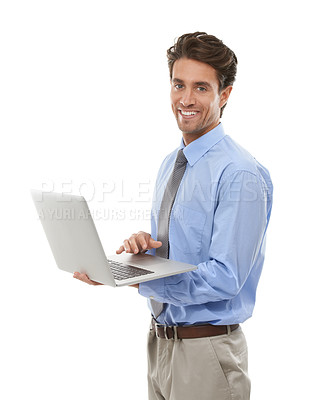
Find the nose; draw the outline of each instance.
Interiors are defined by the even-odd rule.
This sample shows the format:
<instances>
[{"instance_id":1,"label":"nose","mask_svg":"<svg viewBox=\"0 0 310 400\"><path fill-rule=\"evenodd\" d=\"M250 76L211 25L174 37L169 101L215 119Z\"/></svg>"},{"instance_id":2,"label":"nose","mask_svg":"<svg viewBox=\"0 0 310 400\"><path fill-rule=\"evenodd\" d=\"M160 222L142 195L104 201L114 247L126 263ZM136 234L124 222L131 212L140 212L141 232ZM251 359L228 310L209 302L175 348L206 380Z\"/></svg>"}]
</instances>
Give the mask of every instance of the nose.
<instances>
[{"instance_id":1,"label":"nose","mask_svg":"<svg viewBox=\"0 0 310 400\"><path fill-rule=\"evenodd\" d=\"M188 107L194 105L195 103L195 98L193 93L191 89L188 89L182 92L182 96L180 100L180 102L184 107Z\"/></svg>"}]
</instances>

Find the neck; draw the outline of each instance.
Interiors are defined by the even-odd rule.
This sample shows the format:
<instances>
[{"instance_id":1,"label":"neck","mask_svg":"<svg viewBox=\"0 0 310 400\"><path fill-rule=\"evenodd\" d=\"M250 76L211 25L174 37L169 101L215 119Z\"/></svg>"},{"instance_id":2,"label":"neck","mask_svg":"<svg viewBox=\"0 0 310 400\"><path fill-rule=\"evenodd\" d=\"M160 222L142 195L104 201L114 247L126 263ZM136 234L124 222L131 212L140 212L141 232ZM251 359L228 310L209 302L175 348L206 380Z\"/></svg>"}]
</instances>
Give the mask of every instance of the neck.
<instances>
[{"instance_id":1,"label":"neck","mask_svg":"<svg viewBox=\"0 0 310 400\"><path fill-rule=\"evenodd\" d=\"M185 145L186 146L195 140L199 138L209 132L217 126L219 125L220 121L218 121L211 125L205 130L203 132L191 133L182 132L183 137L183 141Z\"/></svg>"}]
</instances>

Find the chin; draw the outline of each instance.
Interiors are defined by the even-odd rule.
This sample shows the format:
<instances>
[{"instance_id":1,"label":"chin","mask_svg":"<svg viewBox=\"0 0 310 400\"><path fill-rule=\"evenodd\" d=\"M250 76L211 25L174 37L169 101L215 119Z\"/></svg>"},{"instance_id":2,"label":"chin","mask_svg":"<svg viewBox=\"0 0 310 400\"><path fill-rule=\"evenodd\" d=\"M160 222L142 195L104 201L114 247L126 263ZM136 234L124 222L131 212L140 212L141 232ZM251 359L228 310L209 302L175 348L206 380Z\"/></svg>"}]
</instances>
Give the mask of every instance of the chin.
<instances>
[{"instance_id":1,"label":"chin","mask_svg":"<svg viewBox=\"0 0 310 400\"><path fill-rule=\"evenodd\" d=\"M181 124L178 123L178 126L180 130L184 133L190 134L191 133L196 133L200 131L199 127L194 127L186 126L186 125L182 123L183 124L179 123Z\"/></svg>"},{"instance_id":2,"label":"chin","mask_svg":"<svg viewBox=\"0 0 310 400\"><path fill-rule=\"evenodd\" d=\"M199 134L203 132L203 130L198 128L196 129L188 129L187 127L183 127L179 126L179 128L182 132L184 134Z\"/></svg>"}]
</instances>

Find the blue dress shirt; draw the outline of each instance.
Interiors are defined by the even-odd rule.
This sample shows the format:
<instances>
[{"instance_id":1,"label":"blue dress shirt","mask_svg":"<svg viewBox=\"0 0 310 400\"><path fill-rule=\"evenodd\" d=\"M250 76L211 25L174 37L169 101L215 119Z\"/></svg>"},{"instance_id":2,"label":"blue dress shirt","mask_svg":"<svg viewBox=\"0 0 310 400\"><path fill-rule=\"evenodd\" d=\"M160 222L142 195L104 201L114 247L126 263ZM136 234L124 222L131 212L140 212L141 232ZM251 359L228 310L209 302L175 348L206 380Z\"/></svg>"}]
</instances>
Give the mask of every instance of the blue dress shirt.
<instances>
[{"instance_id":1,"label":"blue dress shirt","mask_svg":"<svg viewBox=\"0 0 310 400\"><path fill-rule=\"evenodd\" d=\"M185 147L182 139L180 147L167 156L160 167L154 192L151 223L151 235L156 241L157 235L157 219L166 185L173 168L178 150L182 147L188 162L187 167L179 187L171 213L169 229L170 259L197 265L198 269L193 271L139 284L139 293L144 296L166 304L164 309L157 319L159 323L167 325L181 325L210 323L216 325L225 325L243 322L251 316L254 308L256 291L264 260L266 232L271 212L273 187L268 171L244 149L224 133L223 127L221 124ZM149 252L155 256L155 248Z\"/></svg>"}]
</instances>

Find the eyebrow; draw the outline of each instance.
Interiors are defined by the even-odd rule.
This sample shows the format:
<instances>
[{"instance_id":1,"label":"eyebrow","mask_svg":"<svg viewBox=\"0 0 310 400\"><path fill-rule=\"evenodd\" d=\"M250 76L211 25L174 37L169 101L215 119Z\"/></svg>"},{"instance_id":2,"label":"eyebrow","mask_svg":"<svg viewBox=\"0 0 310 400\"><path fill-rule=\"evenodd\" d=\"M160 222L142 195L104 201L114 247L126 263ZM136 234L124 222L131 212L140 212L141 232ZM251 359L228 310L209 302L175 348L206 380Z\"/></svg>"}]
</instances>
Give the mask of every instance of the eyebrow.
<instances>
[{"instance_id":1,"label":"eyebrow","mask_svg":"<svg viewBox=\"0 0 310 400\"><path fill-rule=\"evenodd\" d=\"M197 86L205 86L209 88L211 88L211 84L205 81L197 81L199 82L195 82L193 83ZM179 83L183 84L184 82L184 81L178 78L173 78L172 81L174 83Z\"/></svg>"}]
</instances>

